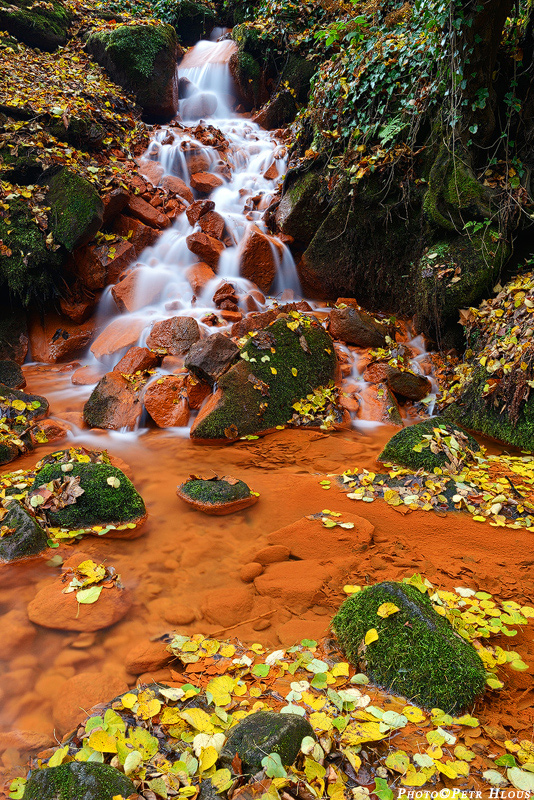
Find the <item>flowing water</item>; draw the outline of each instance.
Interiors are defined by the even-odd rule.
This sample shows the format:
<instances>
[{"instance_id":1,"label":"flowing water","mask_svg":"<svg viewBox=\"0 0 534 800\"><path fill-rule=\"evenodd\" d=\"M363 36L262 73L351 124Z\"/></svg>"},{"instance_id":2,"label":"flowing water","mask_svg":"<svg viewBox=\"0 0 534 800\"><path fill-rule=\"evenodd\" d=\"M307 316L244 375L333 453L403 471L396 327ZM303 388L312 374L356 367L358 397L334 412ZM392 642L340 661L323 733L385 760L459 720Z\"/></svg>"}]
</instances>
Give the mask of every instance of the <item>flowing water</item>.
<instances>
[{"instance_id":1,"label":"flowing water","mask_svg":"<svg viewBox=\"0 0 534 800\"><path fill-rule=\"evenodd\" d=\"M89 432L75 425L92 387L73 387L69 367L25 365L28 390L48 397L52 415L71 424L70 443L107 449L130 465L133 480L146 501L150 516L142 537L130 542L89 537L74 548L115 567L134 600L126 617L111 628L92 634L55 631L35 626L27 621L26 608L38 590L56 580L60 569L45 557L4 567L0 587L0 634L4 645L0 652L0 746L3 769L7 772L24 763L28 750L44 746L68 731L68 708L81 718L96 697L84 695L72 680L81 672L100 676L102 700L112 679L132 686L137 678L126 671L125 662L133 646L175 628L188 633L236 635L272 646L288 645L301 638L326 634L330 614L339 602L339 580L305 607L294 608L286 597L261 596L240 579L240 568L268 543L267 534L325 506L321 477L356 465L373 469L378 451L393 431L385 426L368 434L349 429L330 437L318 431L282 431L256 443L243 442L231 447L205 447L175 434L185 431L145 429L129 433ZM207 336L215 330L201 320L216 309L211 297L223 279L234 284L243 309L254 284L239 275L243 245L252 225L269 234L262 218L287 167L286 148L248 118L235 112L228 61L236 46L226 40L200 43L187 54L179 68L179 78L190 81L187 97L180 101L180 123L157 130L144 158L161 166L162 174L190 181L191 151L208 172L220 176L223 182L210 196L225 222L225 245L217 274L196 297L186 273L198 259L188 249L186 239L196 230L184 214L140 258L135 312L119 314L108 288L98 310L103 324L135 320L139 330L138 343L143 345L153 322L177 315L194 316ZM244 478L261 496L257 506L229 517L206 517L181 505L174 488L192 473L208 469ZM273 237L270 242L278 268L272 296L256 304L262 310L278 298L300 297L300 285L289 248ZM361 353L346 347L345 387L349 393L365 396ZM412 336L407 342L415 372L430 372L423 341ZM376 504L370 516L385 542L395 513ZM14 466L23 470L59 447L50 445L20 459ZM327 504L355 514L363 512L338 492ZM359 426L367 422L364 400L351 414ZM104 364L107 370L124 354L126 347L110 354ZM212 125L228 143L221 149L216 131L211 145L206 143ZM399 516L394 529L412 535L411 526ZM449 542L450 534L439 521L434 529ZM67 559L74 549L64 545L56 553ZM149 677L169 679L168 671L153 671ZM96 363L90 354L84 364Z\"/></svg>"}]
</instances>

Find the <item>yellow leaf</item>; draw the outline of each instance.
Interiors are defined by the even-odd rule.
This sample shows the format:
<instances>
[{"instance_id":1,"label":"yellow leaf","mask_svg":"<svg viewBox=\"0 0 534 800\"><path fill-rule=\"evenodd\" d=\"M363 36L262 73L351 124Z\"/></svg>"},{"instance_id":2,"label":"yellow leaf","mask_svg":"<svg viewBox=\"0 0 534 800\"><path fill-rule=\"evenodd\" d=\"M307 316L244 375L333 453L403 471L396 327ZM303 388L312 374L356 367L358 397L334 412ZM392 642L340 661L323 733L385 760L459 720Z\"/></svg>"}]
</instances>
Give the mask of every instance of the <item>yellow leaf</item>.
<instances>
[{"instance_id":1,"label":"yellow leaf","mask_svg":"<svg viewBox=\"0 0 534 800\"><path fill-rule=\"evenodd\" d=\"M334 677L348 677L349 673L349 664L345 662L340 662L332 668L331 673Z\"/></svg>"},{"instance_id":2,"label":"yellow leaf","mask_svg":"<svg viewBox=\"0 0 534 800\"><path fill-rule=\"evenodd\" d=\"M407 718L410 722L415 723L423 722L426 718L424 713L421 709L414 706L405 706L401 713Z\"/></svg>"},{"instance_id":3,"label":"yellow leaf","mask_svg":"<svg viewBox=\"0 0 534 800\"><path fill-rule=\"evenodd\" d=\"M65 744L65 746L56 750L48 762L48 767L55 767L61 765L67 755L69 750L69 746Z\"/></svg>"},{"instance_id":4,"label":"yellow leaf","mask_svg":"<svg viewBox=\"0 0 534 800\"><path fill-rule=\"evenodd\" d=\"M94 730L89 737L88 742L89 746L95 751L103 753L117 753L117 742L110 734L103 730Z\"/></svg>"},{"instance_id":5,"label":"yellow leaf","mask_svg":"<svg viewBox=\"0 0 534 800\"><path fill-rule=\"evenodd\" d=\"M138 701L138 699L136 695L132 693L127 693L121 697L121 702L123 707L131 710Z\"/></svg>"},{"instance_id":6,"label":"yellow leaf","mask_svg":"<svg viewBox=\"0 0 534 800\"><path fill-rule=\"evenodd\" d=\"M327 714L320 712L315 712L310 715L309 721L313 728L320 731L328 731L332 729L332 720Z\"/></svg>"},{"instance_id":7,"label":"yellow leaf","mask_svg":"<svg viewBox=\"0 0 534 800\"><path fill-rule=\"evenodd\" d=\"M384 602L386 603L381 604L377 610L377 614L382 618L386 618L398 612L399 608L393 603L389 602Z\"/></svg>"},{"instance_id":8,"label":"yellow leaf","mask_svg":"<svg viewBox=\"0 0 534 800\"><path fill-rule=\"evenodd\" d=\"M162 707L162 702L155 698L153 698L146 701L140 702L136 714L140 719L148 720L157 715L160 711Z\"/></svg>"},{"instance_id":9,"label":"yellow leaf","mask_svg":"<svg viewBox=\"0 0 534 800\"><path fill-rule=\"evenodd\" d=\"M204 772L212 767L216 762L218 758L218 751L212 746L206 747L208 748L203 749L199 760L200 772Z\"/></svg>"},{"instance_id":10,"label":"yellow leaf","mask_svg":"<svg viewBox=\"0 0 534 800\"><path fill-rule=\"evenodd\" d=\"M207 713L201 709L197 708L193 708L181 712L180 716L199 732L208 733L214 733L215 731L214 727Z\"/></svg>"},{"instance_id":11,"label":"yellow leaf","mask_svg":"<svg viewBox=\"0 0 534 800\"><path fill-rule=\"evenodd\" d=\"M377 631L375 628L371 628L373 629L368 630L365 637L364 641L366 646L368 646L372 643L378 640L379 636Z\"/></svg>"},{"instance_id":12,"label":"yellow leaf","mask_svg":"<svg viewBox=\"0 0 534 800\"><path fill-rule=\"evenodd\" d=\"M452 765L454 762L449 762L443 763L439 761L436 761L436 766L440 772L450 779L454 779L458 777L458 773L457 772Z\"/></svg>"},{"instance_id":13,"label":"yellow leaf","mask_svg":"<svg viewBox=\"0 0 534 800\"><path fill-rule=\"evenodd\" d=\"M208 684L206 689L212 696L215 706L220 707L228 705L231 701L231 693L235 688L237 684L237 680L228 675L224 675L212 679Z\"/></svg>"},{"instance_id":14,"label":"yellow leaf","mask_svg":"<svg viewBox=\"0 0 534 800\"><path fill-rule=\"evenodd\" d=\"M422 771L418 772L413 765L410 764L408 768L406 773L401 780L402 785L417 787L422 786L427 782L427 778L426 774Z\"/></svg>"},{"instance_id":15,"label":"yellow leaf","mask_svg":"<svg viewBox=\"0 0 534 800\"><path fill-rule=\"evenodd\" d=\"M381 732L378 722L364 722L356 721L348 726L342 737L342 742L350 745L354 745L372 741L379 741L390 734Z\"/></svg>"},{"instance_id":16,"label":"yellow leaf","mask_svg":"<svg viewBox=\"0 0 534 800\"><path fill-rule=\"evenodd\" d=\"M402 750L398 750L389 754L385 762L385 766L403 775L405 774L411 765L409 758L406 752Z\"/></svg>"}]
</instances>

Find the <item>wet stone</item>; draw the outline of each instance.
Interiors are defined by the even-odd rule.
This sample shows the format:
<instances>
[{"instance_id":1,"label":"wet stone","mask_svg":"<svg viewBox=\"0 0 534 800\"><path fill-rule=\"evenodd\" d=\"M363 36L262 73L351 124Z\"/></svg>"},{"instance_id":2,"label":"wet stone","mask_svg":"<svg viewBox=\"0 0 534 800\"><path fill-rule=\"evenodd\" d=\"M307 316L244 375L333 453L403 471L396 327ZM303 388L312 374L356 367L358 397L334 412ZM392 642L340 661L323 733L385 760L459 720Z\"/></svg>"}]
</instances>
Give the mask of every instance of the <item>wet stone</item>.
<instances>
[{"instance_id":1,"label":"wet stone","mask_svg":"<svg viewBox=\"0 0 534 800\"><path fill-rule=\"evenodd\" d=\"M0 530L5 532L0 539L0 559L8 562L38 554L47 548L47 535L45 531L25 507L18 500L10 500L7 513L0 521Z\"/></svg>"},{"instance_id":2,"label":"wet stone","mask_svg":"<svg viewBox=\"0 0 534 800\"><path fill-rule=\"evenodd\" d=\"M332 337L359 347L384 347L386 343L387 328L374 320L372 316L351 306L342 309L334 308L330 315L329 331Z\"/></svg>"},{"instance_id":3,"label":"wet stone","mask_svg":"<svg viewBox=\"0 0 534 800\"><path fill-rule=\"evenodd\" d=\"M151 349L163 355L172 355L176 356L185 354L189 351L192 345L200 339L200 330L198 324L194 318L188 317L173 317L154 324L147 339L147 346Z\"/></svg>"},{"instance_id":4,"label":"wet stone","mask_svg":"<svg viewBox=\"0 0 534 800\"><path fill-rule=\"evenodd\" d=\"M200 380L213 385L218 379L231 365L239 352L238 346L224 334L217 333L192 346L186 358L185 363L186 368Z\"/></svg>"},{"instance_id":5,"label":"wet stone","mask_svg":"<svg viewBox=\"0 0 534 800\"><path fill-rule=\"evenodd\" d=\"M17 362L10 360L0 360L0 383L14 389L21 389L27 384L21 368Z\"/></svg>"}]
</instances>

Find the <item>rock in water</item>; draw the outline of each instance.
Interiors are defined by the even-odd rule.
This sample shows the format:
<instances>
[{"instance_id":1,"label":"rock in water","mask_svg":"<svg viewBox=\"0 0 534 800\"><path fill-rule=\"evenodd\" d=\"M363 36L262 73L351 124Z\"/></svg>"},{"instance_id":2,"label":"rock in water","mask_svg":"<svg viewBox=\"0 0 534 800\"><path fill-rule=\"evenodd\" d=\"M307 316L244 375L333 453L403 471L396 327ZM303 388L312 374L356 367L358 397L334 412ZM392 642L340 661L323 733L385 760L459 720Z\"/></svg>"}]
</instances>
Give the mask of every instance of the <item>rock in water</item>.
<instances>
[{"instance_id":1,"label":"rock in water","mask_svg":"<svg viewBox=\"0 0 534 800\"><path fill-rule=\"evenodd\" d=\"M24 791L24 800L112 800L116 796L128 797L135 792L135 787L132 781L116 769L108 765L97 763L72 762L47 769L39 769L32 771Z\"/></svg>"},{"instance_id":2,"label":"rock in water","mask_svg":"<svg viewBox=\"0 0 534 800\"><path fill-rule=\"evenodd\" d=\"M284 714L265 711L260 711L245 718L232 729L221 752L220 762L223 767L231 768L232 761L236 754L241 758L243 773L254 774L262 769L262 759L271 753L277 753L285 767L293 764L300 750L302 739L308 736L315 738L313 729L308 721L302 716L295 714Z\"/></svg>"},{"instance_id":3,"label":"rock in water","mask_svg":"<svg viewBox=\"0 0 534 800\"><path fill-rule=\"evenodd\" d=\"M17 362L10 360L2 360L0 363L0 383L14 389L21 389L27 384L21 368Z\"/></svg>"},{"instance_id":4,"label":"rock in water","mask_svg":"<svg viewBox=\"0 0 534 800\"><path fill-rule=\"evenodd\" d=\"M228 368L239 352L237 345L228 337L220 333L216 333L208 338L194 344L190 349L185 359L185 367L198 378L212 386Z\"/></svg>"},{"instance_id":5,"label":"rock in water","mask_svg":"<svg viewBox=\"0 0 534 800\"><path fill-rule=\"evenodd\" d=\"M329 329L332 336L345 342L360 347L385 347L388 328L376 321L373 317L362 310L349 306L341 309L335 308L331 312Z\"/></svg>"},{"instance_id":6,"label":"rock in water","mask_svg":"<svg viewBox=\"0 0 534 800\"><path fill-rule=\"evenodd\" d=\"M191 428L191 437L201 439L233 439L271 429L288 422L294 413L293 404L318 388L329 385L335 378L337 363L332 340L315 319L297 315L280 317L261 332L254 332L239 353L240 361L229 369L220 379L217 392L206 402Z\"/></svg>"},{"instance_id":7,"label":"rock in water","mask_svg":"<svg viewBox=\"0 0 534 800\"><path fill-rule=\"evenodd\" d=\"M363 590L345 601L332 621L332 626L342 649L351 663L365 671L371 680L387 691L393 691L426 708L439 708L448 713L460 712L473 703L474 699L485 690L485 667L475 649L455 632L448 621L436 613L428 596L415 587L403 583L384 582ZM395 609L389 608L390 616L384 616L377 613L386 604L392 604Z\"/></svg>"},{"instance_id":8,"label":"rock in water","mask_svg":"<svg viewBox=\"0 0 534 800\"><path fill-rule=\"evenodd\" d=\"M454 461L459 466L474 460L474 453L480 453L480 446L474 438L454 425L447 424L439 419L429 419L406 428L397 433L389 440L377 460L383 462L391 462L414 470L423 469L429 472L433 472L434 468L443 468L457 472Z\"/></svg>"},{"instance_id":9,"label":"rock in water","mask_svg":"<svg viewBox=\"0 0 534 800\"><path fill-rule=\"evenodd\" d=\"M0 538L0 560L11 561L38 554L47 548L47 534L27 509L16 500L10 500L8 508L8 512L0 522L1 527L7 529L8 533Z\"/></svg>"},{"instance_id":10,"label":"rock in water","mask_svg":"<svg viewBox=\"0 0 534 800\"><path fill-rule=\"evenodd\" d=\"M180 485L177 490L177 495L185 502L197 509L211 515L224 515L247 508L257 502L257 493L252 493L247 484L240 480L226 476L227 477L209 479L193 478Z\"/></svg>"}]
</instances>

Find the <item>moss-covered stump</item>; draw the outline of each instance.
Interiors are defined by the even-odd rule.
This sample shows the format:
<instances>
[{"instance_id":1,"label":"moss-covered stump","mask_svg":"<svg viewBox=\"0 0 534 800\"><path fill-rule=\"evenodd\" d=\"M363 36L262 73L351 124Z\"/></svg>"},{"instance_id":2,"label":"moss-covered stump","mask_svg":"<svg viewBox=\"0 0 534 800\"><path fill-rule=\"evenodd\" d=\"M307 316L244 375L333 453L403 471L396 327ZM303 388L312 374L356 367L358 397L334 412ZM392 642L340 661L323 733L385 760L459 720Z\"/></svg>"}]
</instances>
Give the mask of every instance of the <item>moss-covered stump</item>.
<instances>
[{"instance_id":1,"label":"moss-covered stump","mask_svg":"<svg viewBox=\"0 0 534 800\"><path fill-rule=\"evenodd\" d=\"M262 769L262 760L271 753L278 753L283 765L288 766L293 764L300 750L302 739L309 736L315 738L313 729L308 721L300 715L260 711L249 716L240 722L231 730L220 756L220 764L229 769L236 754L241 758L243 774L254 774Z\"/></svg>"},{"instance_id":2,"label":"moss-covered stump","mask_svg":"<svg viewBox=\"0 0 534 800\"><path fill-rule=\"evenodd\" d=\"M12 389L22 389L26 384L26 380L21 368L17 362L10 360L0 360L0 383Z\"/></svg>"},{"instance_id":3,"label":"moss-covered stump","mask_svg":"<svg viewBox=\"0 0 534 800\"><path fill-rule=\"evenodd\" d=\"M331 623L340 644L349 661L363 669L372 681L382 688L397 693L426 708L438 708L448 713L460 712L470 706L485 688L485 668L475 649L455 632L448 621L434 611L429 597L414 587L402 583L385 582L365 589L349 598L341 607Z\"/></svg>"},{"instance_id":4,"label":"moss-covered stump","mask_svg":"<svg viewBox=\"0 0 534 800\"><path fill-rule=\"evenodd\" d=\"M66 43L70 16L63 3L56 0L50 0L50 2L37 4L29 0L10 0L0 6L0 29L7 31L20 41L30 46L46 51L52 51Z\"/></svg>"},{"instance_id":5,"label":"moss-covered stump","mask_svg":"<svg viewBox=\"0 0 534 800\"><path fill-rule=\"evenodd\" d=\"M134 93L146 116L160 120L172 118L176 112L178 101L178 88L176 78L176 64L180 51L175 30L171 25L155 25L133 24L119 26L111 30L98 31L91 34L86 45L88 51L100 65L106 69L112 80L127 90Z\"/></svg>"},{"instance_id":6,"label":"moss-covered stump","mask_svg":"<svg viewBox=\"0 0 534 800\"><path fill-rule=\"evenodd\" d=\"M8 208L0 220L0 239L6 247L0 260L0 287L24 306L33 301L40 303L57 293L56 286L59 280L59 272L63 262L63 256L58 252L47 248L45 236L34 221L28 205L21 200L11 200ZM4 327L7 323L2 320L0 326Z\"/></svg>"},{"instance_id":7,"label":"moss-covered stump","mask_svg":"<svg viewBox=\"0 0 534 800\"><path fill-rule=\"evenodd\" d=\"M270 430L289 421L294 413L293 405L318 388L327 386L335 379L337 363L332 340L317 321L291 312L295 316L280 317L262 331L252 332L240 352L240 361L229 369L220 379L217 392L206 402L191 429L191 437L198 439L234 440L240 437Z\"/></svg>"},{"instance_id":8,"label":"moss-covered stump","mask_svg":"<svg viewBox=\"0 0 534 800\"><path fill-rule=\"evenodd\" d=\"M49 510L47 516L51 526L69 529L78 529L90 526L113 524L135 523L140 521L147 515L143 500L131 482L121 470L111 465L102 463L81 463L77 461L70 461L71 469L66 470L67 463L46 464L37 474L30 492L34 495L39 488L45 487L53 481L58 480L63 481L67 478L80 478L80 486L83 492L73 503L55 511Z\"/></svg>"},{"instance_id":9,"label":"moss-covered stump","mask_svg":"<svg viewBox=\"0 0 534 800\"><path fill-rule=\"evenodd\" d=\"M55 241L65 247L69 252L90 241L102 225L104 207L103 203L95 189L87 180L64 167L50 179L46 203L50 207L49 218L49 224Z\"/></svg>"},{"instance_id":10,"label":"moss-covered stump","mask_svg":"<svg viewBox=\"0 0 534 800\"><path fill-rule=\"evenodd\" d=\"M474 455L480 452L480 447L477 441L463 430L440 419L430 419L402 429L389 440L381 453L378 457L378 461L392 463L415 470L422 469L431 472L438 468L453 472L459 470L463 465L474 461Z\"/></svg>"},{"instance_id":11,"label":"moss-covered stump","mask_svg":"<svg viewBox=\"0 0 534 800\"><path fill-rule=\"evenodd\" d=\"M33 770L24 790L23 800L112 800L117 796L128 797L135 793L135 787L132 781L123 774L108 764L72 762L55 767Z\"/></svg>"},{"instance_id":12,"label":"moss-covered stump","mask_svg":"<svg viewBox=\"0 0 534 800\"><path fill-rule=\"evenodd\" d=\"M226 476L221 478L205 479L194 477L180 485L177 489L178 497L194 508L210 515L226 515L246 508L257 502L258 496L252 492L245 482Z\"/></svg>"},{"instance_id":13,"label":"moss-covered stump","mask_svg":"<svg viewBox=\"0 0 534 800\"><path fill-rule=\"evenodd\" d=\"M0 521L0 531L2 535L0 539L0 560L11 561L35 555L47 548L47 534L27 509L16 500L11 500L7 508L7 514Z\"/></svg>"}]
</instances>

